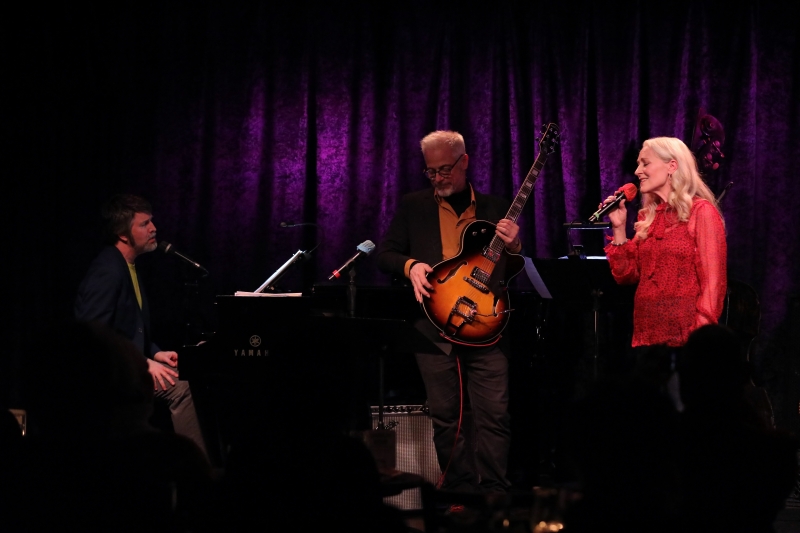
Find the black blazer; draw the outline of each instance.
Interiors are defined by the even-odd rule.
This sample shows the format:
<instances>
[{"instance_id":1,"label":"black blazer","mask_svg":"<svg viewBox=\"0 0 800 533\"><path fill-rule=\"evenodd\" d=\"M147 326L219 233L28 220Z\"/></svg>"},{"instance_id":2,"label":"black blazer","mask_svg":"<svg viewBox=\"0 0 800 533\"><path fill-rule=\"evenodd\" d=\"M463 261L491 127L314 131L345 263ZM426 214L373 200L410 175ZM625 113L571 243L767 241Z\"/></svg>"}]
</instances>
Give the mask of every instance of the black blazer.
<instances>
[{"instance_id":1,"label":"black blazer","mask_svg":"<svg viewBox=\"0 0 800 533\"><path fill-rule=\"evenodd\" d=\"M79 287L74 309L76 319L84 321L98 321L106 324L133 342L146 356L151 357L160 349L150 341L150 326L148 302L140 280L140 291L142 299L142 308L139 307L130 273L125 259L120 251L114 246L108 246L102 250L94 260Z\"/></svg>"},{"instance_id":2,"label":"black blazer","mask_svg":"<svg viewBox=\"0 0 800 533\"><path fill-rule=\"evenodd\" d=\"M404 265L410 258L424 262L432 266L442 261L442 247L439 218L439 207L435 199L433 189L429 188L408 194L404 196L384 238L378 247L377 258L377 266L382 272L404 277ZM475 190L476 210L476 219L489 221L495 223L506 216L510 207L510 202L497 196L481 194Z\"/></svg>"}]
</instances>

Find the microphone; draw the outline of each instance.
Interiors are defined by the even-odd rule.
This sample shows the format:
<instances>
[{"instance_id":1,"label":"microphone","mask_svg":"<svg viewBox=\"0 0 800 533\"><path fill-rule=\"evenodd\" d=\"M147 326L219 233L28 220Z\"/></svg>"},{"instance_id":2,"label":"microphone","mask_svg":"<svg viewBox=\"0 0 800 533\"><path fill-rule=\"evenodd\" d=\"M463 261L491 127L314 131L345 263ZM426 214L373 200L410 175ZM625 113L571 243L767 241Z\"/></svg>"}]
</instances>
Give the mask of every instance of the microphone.
<instances>
[{"instance_id":1,"label":"microphone","mask_svg":"<svg viewBox=\"0 0 800 533\"><path fill-rule=\"evenodd\" d=\"M367 240L357 246L358 252L344 263L339 269L333 271L332 275L327 279L330 280L340 277L342 273L348 270L358 258L365 255L369 255L375 248L375 244L371 240Z\"/></svg>"},{"instance_id":2,"label":"microphone","mask_svg":"<svg viewBox=\"0 0 800 533\"><path fill-rule=\"evenodd\" d=\"M628 183L618 189L614 200L609 203L604 205L588 218L589 222L595 222L619 205L622 200L631 201L635 198L638 191L638 188L632 183Z\"/></svg>"},{"instance_id":3,"label":"microphone","mask_svg":"<svg viewBox=\"0 0 800 533\"><path fill-rule=\"evenodd\" d=\"M195 268L201 271L204 275L208 275L208 271L202 266L198 263L192 259L178 251L169 242L161 240L158 245L158 249L168 255L170 254L174 255Z\"/></svg>"}]
</instances>

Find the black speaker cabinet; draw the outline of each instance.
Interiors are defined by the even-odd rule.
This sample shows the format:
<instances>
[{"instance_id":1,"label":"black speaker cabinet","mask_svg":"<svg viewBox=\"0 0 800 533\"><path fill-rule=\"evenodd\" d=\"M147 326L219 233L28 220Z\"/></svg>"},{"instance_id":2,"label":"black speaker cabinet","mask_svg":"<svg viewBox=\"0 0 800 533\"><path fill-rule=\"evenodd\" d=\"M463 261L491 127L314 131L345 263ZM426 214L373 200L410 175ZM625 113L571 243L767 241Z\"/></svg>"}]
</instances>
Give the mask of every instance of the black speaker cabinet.
<instances>
[{"instance_id":1,"label":"black speaker cabinet","mask_svg":"<svg viewBox=\"0 0 800 533\"><path fill-rule=\"evenodd\" d=\"M401 471L423 476L428 481L434 484L438 482L441 472L436 455L433 440L433 432L431 419L422 405L393 405L384 407L383 424L396 433L396 461L395 468ZM422 501L420 488L406 489L401 494L384 498L385 503L402 510L413 510L422 509ZM371 406L372 426L376 427L378 423L378 406Z\"/></svg>"}]
</instances>

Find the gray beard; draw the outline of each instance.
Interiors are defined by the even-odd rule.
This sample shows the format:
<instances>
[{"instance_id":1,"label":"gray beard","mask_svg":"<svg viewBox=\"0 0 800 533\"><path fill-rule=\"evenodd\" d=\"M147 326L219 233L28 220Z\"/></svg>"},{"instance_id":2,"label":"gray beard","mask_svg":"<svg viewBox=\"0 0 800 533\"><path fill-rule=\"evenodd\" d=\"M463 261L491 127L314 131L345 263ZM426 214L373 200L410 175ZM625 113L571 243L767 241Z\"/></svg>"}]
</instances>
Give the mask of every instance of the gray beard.
<instances>
[{"instance_id":1,"label":"gray beard","mask_svg":"<svg viewBox=\"0 0 800 533\"><path fill-rule=\"evenodd\" d=\"M142 254L143 253L148 253L154 251L157 247L157 241L153 243L148 243L144 245ZM130 242L133 248L135 249L138 245L135 241L132 236L128 238L130 238Z\"/></svg>"},{"instance_id":2,"label":"gray beard","mask_svg":"<svg viewBox=\"0 0 800 533\"><path fill-rule=\"evenodd\" d=\"M446 198L452 195L454 193L453 192L452 188L448 188L444 189L437 189L436 192L437 193L439 197Z\"/></svg>"}]
</instances>

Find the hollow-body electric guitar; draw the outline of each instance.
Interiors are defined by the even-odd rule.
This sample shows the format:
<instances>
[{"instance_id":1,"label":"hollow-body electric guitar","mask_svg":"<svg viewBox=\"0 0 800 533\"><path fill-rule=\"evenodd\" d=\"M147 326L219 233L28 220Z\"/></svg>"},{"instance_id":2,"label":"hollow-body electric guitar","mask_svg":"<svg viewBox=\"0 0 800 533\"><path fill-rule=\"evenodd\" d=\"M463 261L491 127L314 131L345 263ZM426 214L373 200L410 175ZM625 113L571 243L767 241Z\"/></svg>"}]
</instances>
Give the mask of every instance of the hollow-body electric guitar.
<instances>
[{"instance_id":1,"label":"hollow-body electric guitar","mask_svg":"<svg viewBox=\"0 0 800 533\"><path fill-rule=\"evenodd\" d=\"M462 234L459 253L454 257L438 263L426 277L434 288L430 298L423 299L422 307L430 320L439 330L441 335L452 342L474 346L488 346L497 342L509 319L511 310L507 290L508 282L524 268L524 258L520 255L507 252L503 241L495 234L496 225L490 221L476 220L467 225ZM544 126L539 144L540 151L505 217L510 220L516 222L548 157L555 149L559 134L557 124L551 123Z\"/></svg>"}]
</instances>

